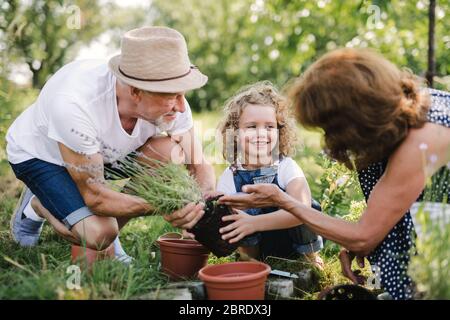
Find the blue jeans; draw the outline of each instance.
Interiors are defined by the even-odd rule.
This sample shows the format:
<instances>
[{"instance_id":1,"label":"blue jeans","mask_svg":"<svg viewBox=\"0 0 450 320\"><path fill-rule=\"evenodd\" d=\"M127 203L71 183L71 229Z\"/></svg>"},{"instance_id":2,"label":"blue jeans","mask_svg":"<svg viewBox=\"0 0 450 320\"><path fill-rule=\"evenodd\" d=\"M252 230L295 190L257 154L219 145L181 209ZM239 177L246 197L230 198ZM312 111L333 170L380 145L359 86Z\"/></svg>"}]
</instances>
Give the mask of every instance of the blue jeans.
<instances>
[{"instance_id":1,"label":"blue jeans","mask_svg":"<svg viewBox=\"0 0 450 320\"><path fill-rule=\"evenodd\" d=\"M77 186L65 167L34 158L17 164L10 164L17 178L23 182L40 201L45 208L56 218L64 224L70 229L77 223L93 214L86 205L79 191Z\"/></svg>"}]
</instances>

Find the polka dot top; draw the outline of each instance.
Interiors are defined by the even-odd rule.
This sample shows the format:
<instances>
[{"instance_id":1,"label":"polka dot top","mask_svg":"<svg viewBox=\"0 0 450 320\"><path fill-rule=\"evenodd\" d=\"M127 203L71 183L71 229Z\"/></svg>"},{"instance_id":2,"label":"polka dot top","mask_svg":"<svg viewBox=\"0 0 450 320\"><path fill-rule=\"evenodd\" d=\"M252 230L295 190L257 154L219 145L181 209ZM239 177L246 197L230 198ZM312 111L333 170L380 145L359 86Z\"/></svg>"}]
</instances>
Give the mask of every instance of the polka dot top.
<instances>
[{"instance_id":1,"label":"polka dot top","mask_svg":"<svg viewBox=\"0 0 450 320\"><path fill-rule=\"evenodd\" d=\"M368 257L370 264L378 269L373 271L379 273L381 286L385 290L396 300L408 299L412 299L412 279L407 275L410 253L415 251L415 234L413 222L409 211L407 211L400 221L396 224L383 241ZM431 105L428 115L428 122L450 127L450 93L433 89L429 89L431 96ZM428 200L426 201L442 202L446 194L450 200L450 166L448 165L441 168L432 178L432 188L440 192L432 192L434 199L428 199L425 190L421 195L417 201ZM372 190L385 171L387 164L387 159L373 164L367 168L358 172L359 181L366 200L368 199Z\"/></svg>"}]
</instances>

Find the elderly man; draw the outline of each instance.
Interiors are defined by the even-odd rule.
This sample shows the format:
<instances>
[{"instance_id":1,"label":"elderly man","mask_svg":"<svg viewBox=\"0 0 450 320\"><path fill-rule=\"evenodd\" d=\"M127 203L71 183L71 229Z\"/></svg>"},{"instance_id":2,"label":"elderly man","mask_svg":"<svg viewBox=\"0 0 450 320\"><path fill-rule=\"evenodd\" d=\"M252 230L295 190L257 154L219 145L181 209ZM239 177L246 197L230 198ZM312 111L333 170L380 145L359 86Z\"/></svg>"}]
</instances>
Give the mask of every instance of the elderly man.
<instances>
[{"instance_id":1,"label":"elderly man","mask_svg":"<svg viewBox=\"0 0 450 320\"><path fill-rule=\"evenodd\" d=\"M16 242L23 246L36 246L45 219L49 221L58 233L73 243L86 243L87 247L99 250L107 248L114 242L117 256L126 256L118 240L119 229L131 218L151 214L153 208L141 198L111 190L102 182L104 166L112 163L121 157L137 150L149 157L168 161L178 154L195 177L205 194L213 192L215 181L214 169L204 159L201 144L195 139L191 111L185 96L186 91L202 87L208 78L190 63L185 38L175 30L163 27L144 27L127 32L122 39L121 54L111 58L109 62L93 60L75 61L64 66L49 79L36 101L21 114L10 127L7 134L7 149L8 159L17 178L23 181L26 186L11 221L11 231ZM192 203L174 213L167 219L185 229L191 228L203 215L203 205Z\"/></svg>"}]
</instances>

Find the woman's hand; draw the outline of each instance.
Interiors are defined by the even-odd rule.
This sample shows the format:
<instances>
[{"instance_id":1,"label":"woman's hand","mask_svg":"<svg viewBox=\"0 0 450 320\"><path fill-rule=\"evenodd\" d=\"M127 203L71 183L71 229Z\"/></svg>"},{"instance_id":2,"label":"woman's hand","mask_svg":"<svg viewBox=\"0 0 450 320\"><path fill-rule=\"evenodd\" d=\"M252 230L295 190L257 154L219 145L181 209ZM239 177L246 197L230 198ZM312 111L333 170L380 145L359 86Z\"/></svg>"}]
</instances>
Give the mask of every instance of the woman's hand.
<instances>
[{"instance_id":1,"label":"woman's hand","mask_svg":"<svg viewBox=\"0 0 450 320\"><path fill-rule=\"evenodd\" d=\"M274 207L278 207L284 194L284 193L278 186L274 184L262 183L263 184L250 185L246 185L242 187L243 193L232 195L227 195L219 198L218 202L239 209L253 208Z\"/></svg>"},{"instance_id":2,"label":"woman's hand","mask_svg":"<svg viewBox=\"0 0 450 320\"><path fill-rule=\"evenodd\" d=\"M361 270L357 270L353 271L351 267L352 262L356 257L359 268L364 268L364 257L357 256L353 253L344 248L339 252L339 258L341 265L342 273L345 277L349 279L355 284L365 285L367 278L361 275L360 276Z\"/></svg>"},{"instance_id":3,"label":"woman's hand","mask_svg":"<svg viewBox=\"0 0 450 320\"><path fill-rule=\"evenodd\" d=\"M233 209L236 214L224 216L222 219L224 221L234 221L234 222L225 227L221 228L219 231L222 235L222 239L229 240L229 243L235 243L239 241L246 236L254 233L258 231L257 224L257 218L242 211L241 210Z\"/></svg>"}]
</instances>

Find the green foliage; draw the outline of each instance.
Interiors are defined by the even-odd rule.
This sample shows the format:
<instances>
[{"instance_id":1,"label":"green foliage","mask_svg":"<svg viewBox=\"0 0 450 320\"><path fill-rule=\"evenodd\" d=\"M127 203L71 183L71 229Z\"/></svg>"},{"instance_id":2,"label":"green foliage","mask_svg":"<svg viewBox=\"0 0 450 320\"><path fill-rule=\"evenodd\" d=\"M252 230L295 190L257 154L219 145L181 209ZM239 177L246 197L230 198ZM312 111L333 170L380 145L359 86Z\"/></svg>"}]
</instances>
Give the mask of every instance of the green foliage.
<instances>
[{"instance_id":1,"label":"green foliage","mask_svg":"<svg viewBox=\"0 0 450 320\"><path fill-rule=\"evenodd\" d=\"M417 249L417 254L412 252L409 270L409 274L415 282L421 298L428 299L450 299L450 224L448 198L446 185L450 179L450 170L448 166L444 166L432 176L427 178L426 185L423 195L423 201L416 214L416 230L418 230L418 236L416 241ZM432 166L434 162L426 160L424 170L429 170L428 166ZM434 209L429 209L429 204L434 205Z\"/></svg>"},{"instance_id":2,"label":"green foliage","mask_svg":"<svg viewBox=\"0 0 450 320\"><path fill-rule=\"evenodd\" d=\"M297 76L322 54L338 47L369 47L377 49L388 58L401 67L407 67L417 74L424 75L427 68L428 28L428 3L424 1L364 1L358 0L346 1L308 0L296 1L274 0L175 0L171 1L155 0L152 7L156 25L165 25L173 27L182 32L187 38L191 59L209 78L208 85L201 89L190 92L188 98L194 110L216 109L241 86L261 80L269 80L280 87L293 77ZM444 76L450 73L450 39L447 32L450 28L450 19L447 18L449 6L449 2L443 1L437 5L436 36L436 68L438 75ZM447 87L442 80L438 86L442 88ZM371 5L377 5L379 10Z\"/></svg>"},{"instance_id":3,"label":"green foliage","mask_svg":"<svg viewBox=\"0 0 450 320\"><path fill-rule=\"evenodd\" d=\"M70 3L61 0L41 1L0 0L0 135L4 136L8 127L17 116L37 96L37 91L18 87L8 80L15 65L26 63L33 74L33 86L38 89L52 73L75 57L78 50L106 30L112 34L111 43L118 45L119 36L127 30L147 24L172 26L186 36L192 61L209 77L209 82L204 88L190 92L187 98L195 111L218 109L240 86L266 79L281 87L291 78L299 75L322 54L338 47L370 47L378 50L399 66L406 66L419 75L425 74L427 57L428 1L379 1L356 0L347 1L311 0L290 1L284 0L154 0L150 9L130 8L119 9L109 2L99 7L99 1L76 0ZM158 259L151 258L150 251L158 251L153 242L161 233L174 230L160 217L133 218L121 233L121 239L127 252L137 260L132 269L125 268L117 262L108 261L100 264L91 275L82 273L82 291L65 290L66 268L70 262L70 246L46 226L39 246L32 249L19 248L9 237L9 220L18 196L17 185L8 167L4 153L5 141L1 140L0 173L0 299L28 298L41 299L85 299L129 298L167 283L167 279L158 272ZM322 156L316 156L320 149L320 137L303 130L300 135L306 144L296 158L306 175L315 199L319 200L325 213L355 222L366 207L357 182L356 175ZM427 233L424 239L419 238L419 255L413 257L411 274L428 298L449 298L449 229L439 228L438 224L425 221ZM161 179L149 179L134 190L156 206L163 214L200 198L186 171L180 173L177 166L160 175ZM438 88L450 89L450 46L448 10L450 2L440 1L437 9L436 32L436 63ZM328 240L322 254L326 263L322 287L345 282L335 255L340 247ZM82 10L81 30L69 29L67 23L73 12L66 9L73 3ZM208 126L216 126L219 113L202 113L194 116ZM209 156L213 155L214 142L210 139L205 147ZM372 4L381 8L379 21L375 18ZM216 174L222 173L224 165L216 165ZM158 188L158 195L149 191L151 186ZM225 261L211 258L210 264ZM157 201L175 198L175 202ZM179 187L185 183L191 187Z\"/></svg>"},{"instance_id":4,"label":"green foliage","mask_svg":"<svg viewBox=\"0 0 450 320\"><path fill-rule=\"evenodd\" d=\"M66 272L70 263L70 245L64 240L56 236L50 227L46 226L42 235L42 240L38 247L32 248L21 248L10 239L8 231L0 229L0 240L2 244L0 248L0 299L64 299L68 300L91 299L128 299L167 284L167 277L160 273L158 267L159 259L151 257L150 250L157 251L152 244L160 234L171 230L170 226L160 217L135 218L121 233L121 239L126 251L136 259L132 267L128 267L117 261L101 261L96 263L91 273L82 270L81 277L81 290L70 290L65 286L70 274ZM0 213L6 218L10 218L10 211ZM8 225L6 219L3 225Z\"/></svg>"},{"instance_id":5,"label":"green foliage","mask_svg":"<svg viewBox=\"0 0 450 320\"><path fill-rule=\"evenodd\" d=\"M6 159L6 155L5 151L6 145L5 137L7 130L11 124L24 108L33 102L37 94L36 90L30 89L24 89L16 87L14 84L4 79L3 80L0 74L0 104L1 108L0 115L0 137L3 137L0 140L0 163ZM0 168L0 173L4 172Z\"/></svg>"},{"instance_id":6,"label":"green foliage","mask_svg":"<svg viewBox=\"0 0 450 320\"><path fill-rule=\"evenodd\" d=\"M432 177L428 177L425 189L423 193L424 194L423 201L435 202L439 202L437 203L443 202L448 203L449 198L447 200L448 194L447 192L448 188L446 186L450 180L450 169L448 166L444 166L435 173Z\"/></svg>"},{"instance_id":7,"label":"green foliage","mask_svg":"<svg viewBox=\"0 0 450 320\"><path fill-rule=\"evenodd\" d=\"M320 188L320 193L318 197L320 200L322 211L333 216L347 216L353 204L354 207L355 201L361 201L363 200L356 172L348 170L345 166L330 159L322 153L317 156L318 164L325 170L318 180L318 185Z\"/></svg>"},{"instance_id":8,"label":"green foliage","mask_svg":"<svg viewBox=\"0 0 450 320\"><path fill-rule=\"evenodd\" d=\"M323 152L318 153L316 148L314 158L316 165L322 169L318 174L308 179L313 194L313 198L319 201L323 212L328 215L341 218L345 220L354 222L358 221L360 217L366 208L366 202L360 188L356 172L348 170L345 166L334 161L327 157ZM341 248L341 246L331 241L326 241L321 255L331 259L337 255ZM313 166L310 165L302 167L307 172Z\"/></svg>"},{"instance_id":9,"label":"green foliage","mask_svg":"<svg viewBox=\"0 0 450 320\"><path fill-rule=\"evenodd\" d=\"M68 55L74 47L79 47L82 43L87 43L103 31L102 18L98 1L79 0L69 4L62 0L54 0L48 1L34 0L29 3L16 0L10 0L3 3L0 18L0 31L4 37L3 42L7 49L8 60L17 63L25 62L33 74L33 87L41 88L49 77L67 62Z\"/></svg>"},{"instance_id":10,"label":"green foliage","mask_svg":"<svg viewBox=\"0 0 450 320\"><path fill-rule=\"evenodd\" d=\"M450 222L447 217L441 217L435 220L432 220L429 213L421 208L417 214L417 220L420 225L421 233L417 240L417 250L418 254L412 256L409 270L409 274L415 282L419 291L424 299L450 299Z\"/></svg>"}]
</instances>

